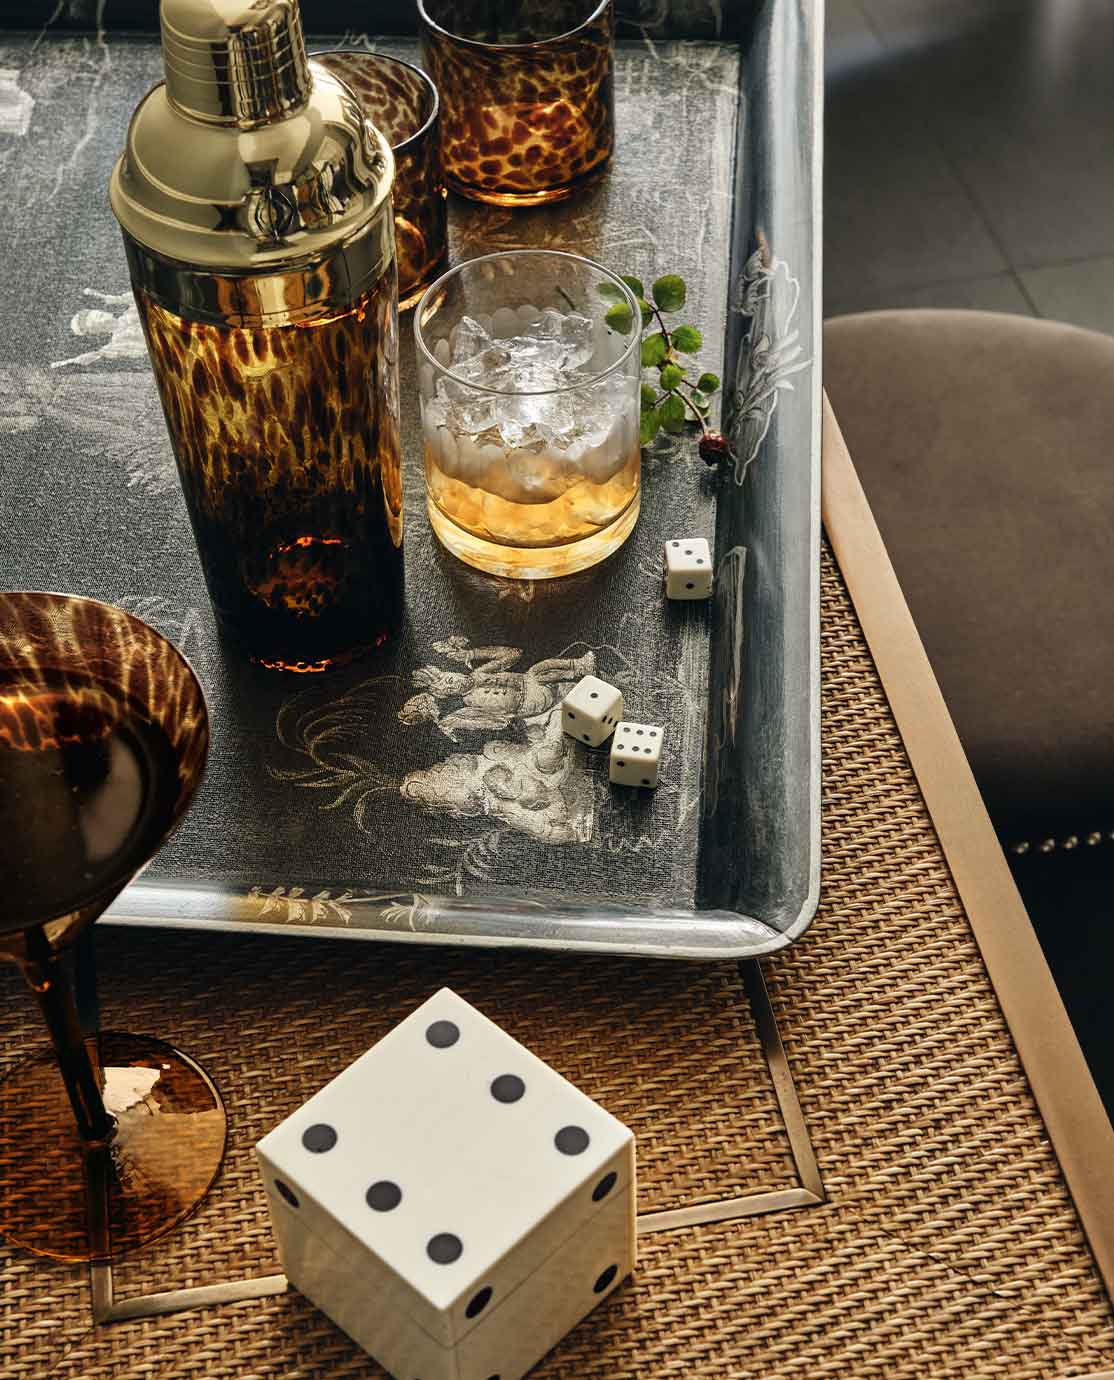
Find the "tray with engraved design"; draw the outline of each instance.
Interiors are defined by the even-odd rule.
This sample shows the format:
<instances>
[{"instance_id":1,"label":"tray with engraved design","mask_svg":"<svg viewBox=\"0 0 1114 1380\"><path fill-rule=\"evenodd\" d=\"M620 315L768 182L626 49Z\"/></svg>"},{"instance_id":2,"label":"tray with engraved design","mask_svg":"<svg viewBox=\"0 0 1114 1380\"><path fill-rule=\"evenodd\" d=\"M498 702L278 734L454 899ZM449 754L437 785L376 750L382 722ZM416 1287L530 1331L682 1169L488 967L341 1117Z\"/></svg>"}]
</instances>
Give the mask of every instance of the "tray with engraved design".
<instances>
[{"instance_id":1,"label":"tray with engraved design","mask_svg":"<svg viewBox=\"0 0 1114 1380\"><path fill-rule=\"evenodd\" d=\"M111 2L100 34L63 31L80 6L38 35L0 32L0 158L17 214L10 216L0 359L1 586L71 590L120 604L169 634L195 663L210 701L214 746L208 776L187 823L109 911L106 922L453 944L530 946L696 959L740 958L776 951L808 928L819 894L819 247L821 6L803 0L685 1L621 26L615 61L617 147L608 175L565 204L514 211L454 199L449 207L452 262L504 247L567 248L648 280L669 270L687 279L689 317L705 337L700 366L721 373L733 462L718 479L699 459L695 436L661 437L644 450L642 516L624 547L594 569L552 581L497 580L466 567L439 547L426 519L412 336L402 323L407 613L404 636L380 656L323 676L288 677L253 669L217 636L104 188L132 107L161 71L157 41L113 26ZM657 791L610 788L606 749L592 754L560 732L559 698L587 671L624 689L627 717L664 726L666 747ZM717 577L712 601L669 604L661 593L662 542L679 535L712 539ZM417 59L414 35L372 40L349 31L343 40ZM498 680L498 706L483 690Z\"/></svg>"}]
</instances>

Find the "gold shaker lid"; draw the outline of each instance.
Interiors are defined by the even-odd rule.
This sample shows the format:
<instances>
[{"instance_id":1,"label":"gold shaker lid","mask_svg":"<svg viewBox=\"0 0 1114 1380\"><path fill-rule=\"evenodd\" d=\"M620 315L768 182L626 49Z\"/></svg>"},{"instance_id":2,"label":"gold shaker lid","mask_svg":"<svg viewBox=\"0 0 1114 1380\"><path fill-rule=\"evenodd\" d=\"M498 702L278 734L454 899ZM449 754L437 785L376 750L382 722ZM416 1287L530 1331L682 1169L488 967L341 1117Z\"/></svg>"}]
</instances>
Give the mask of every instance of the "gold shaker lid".
<instances>
[{"instance_id":1,"label":"gold shaker lid","mask_svg":"<svg viewBox=\"0 0 1114 1380\"><path fill-rule=\"evenodd\" d=\"M372 220L389 216L394 163L388 142L364 117L354 96L340 80L307 59L297 0L162 0L160 17L166 80L146 94L131 117L125 150L112 172L109 191L112 208L123 228L147 250L181 263L225 273L268 272L311 262L359 235Z\"/></svg>"}]
</instances>

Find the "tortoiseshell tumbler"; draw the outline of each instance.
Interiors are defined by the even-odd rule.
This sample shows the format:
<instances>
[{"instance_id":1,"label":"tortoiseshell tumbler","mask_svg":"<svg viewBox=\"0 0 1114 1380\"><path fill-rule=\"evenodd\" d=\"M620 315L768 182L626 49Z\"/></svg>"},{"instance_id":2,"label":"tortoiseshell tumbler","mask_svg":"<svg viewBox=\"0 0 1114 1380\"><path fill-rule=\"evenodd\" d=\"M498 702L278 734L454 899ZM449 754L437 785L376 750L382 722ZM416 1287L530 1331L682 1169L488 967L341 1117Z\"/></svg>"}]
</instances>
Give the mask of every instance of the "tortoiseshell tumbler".
<instances>
[{"instance_id":1,"label":"tortoiseshell tumbler","mask_svg":"<svg viewBox=\"0 0 1114 1380\"><path fill-rule=\"evenodd\" d=\"M220 624L258 665L294 672L323 671L380 645L398 629L402 616L402 490L399 427L395 237L390 207L394 160L386 138L369 123L351 89L307 57L296 0L257 0L240 8L209 0L163 0L160 11L166 77L138 105L110 183L110 200L123 232L130 274L206 580Z\"/></svg>"},{"instance_id":2,"label":"tortoiseshell tumbler","mask_svg":"<svg viewBox=\"0 0 1114 1380\"><path fill-rule=\"evenodd\" d=\"M174 1228L200 1203L219 1169L225 1146L225 1114L214 1084L194 1062L159 1040L106 1032L86 1041L61 955L148 862L186 812L204 772L210 736L204 694L191 668L173 644L138 618L97 601L64 594L0 593L0 872L6 887L0 916L0 956L18 963L43 1012L54 1055L33 1055L12 1066L0 1082L0 1231L11 1243L62 1260L112 1260Z\"/></svg>"},{"instance_id":3,"label":"tortoiseshell tumbler","mask_svg":"<svg viewBox=\"0 0 1114 1380\"><path fill-rule=\"evenodd\" d=\"M415 66L391 56L362 49L337 49L311 54L311 61L332 73L350 88L368 118L390 143L395 160L395 175L392 191L400 310L412 307L447 263L447 199L440 155L439 132L440 117L438 92L427 74Z\"/></svg>"},{"instance_id":4,"label":"tortoiseshell tumbler","mask_svg":"<svg viewBox=\"0 0 1114 1380\"><path fill-rule=\"evenodd\" d=\"M526 206L562 200L603 171L612 156L614 141L613 54L615 17L612 0L418 0L425 63L442 100L442 158L448 187L471 199L507 206Z\"/></svg>"}]
</instances>

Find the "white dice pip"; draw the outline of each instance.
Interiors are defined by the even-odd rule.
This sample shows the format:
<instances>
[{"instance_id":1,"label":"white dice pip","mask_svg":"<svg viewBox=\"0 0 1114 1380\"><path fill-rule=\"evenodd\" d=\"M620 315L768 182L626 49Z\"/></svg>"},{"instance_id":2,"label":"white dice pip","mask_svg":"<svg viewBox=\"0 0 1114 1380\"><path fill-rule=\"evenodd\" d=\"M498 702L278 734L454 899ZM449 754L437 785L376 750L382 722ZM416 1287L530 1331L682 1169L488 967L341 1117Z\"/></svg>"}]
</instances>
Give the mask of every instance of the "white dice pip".
<instances>
[{"instance_id":1,"label":"white dice pip","mask_svg":"<svg viewBox=\"0 0 1114 1380\"><path fill-rule=\"evenodd\" d=\"M670 539L665 545L666 597L672 600L695 600L708 598L712 591L713 579L710 550L707 540L702 538Z\"/></svg>"},{"instance_id":2,"label":"white dice pip","mask_svg":"<svg viewBox=\"0 0 1114 1380\"><path fill-rule=\"evenodd\" d=\"M624 699L622 691L593 675L585 675L562 699L562 725L565 733L592 747L598 747L610 737L624 712Z\"/></svg>"},{"instance_id":3,"label":"white dice pip","mask_svg":"<svg viewBox=\"0 0 1114 1380\"><path fill-rule=\"evenodd\" d=\"M399 1380L517 1380L629 1273L635 1262L635 1173L633 1136L627 1128L449 989L440 990L259 1143L256 1148L286 1274L292 1283Z\"/></svg>"},{"instance_id":4,"label":"white dice pip","mask_svg":"<svg viewBox=\"0 0 1114 1380\"><path fill-rule=\"evenodd\" d=\"M609 780L614 784L644 787L657 787L664 732L661 726L629 722L619 722L609 756Z\"/></svg>"}]
</instances>

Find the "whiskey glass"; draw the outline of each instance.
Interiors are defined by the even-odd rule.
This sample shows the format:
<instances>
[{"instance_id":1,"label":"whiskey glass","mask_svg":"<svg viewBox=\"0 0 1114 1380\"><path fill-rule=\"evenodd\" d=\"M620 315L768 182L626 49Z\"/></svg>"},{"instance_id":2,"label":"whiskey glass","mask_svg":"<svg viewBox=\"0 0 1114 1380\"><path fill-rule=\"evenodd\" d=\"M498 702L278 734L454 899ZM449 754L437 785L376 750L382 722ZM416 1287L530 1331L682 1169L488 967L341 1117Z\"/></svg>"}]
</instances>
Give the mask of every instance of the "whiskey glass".
<instances>
[{"instance_id":1,"label":"whiskey glass","mask_svg":"<svg viewBox=\"0 0 1114 1380\"><path fill-rule=\"evenodd\" d=\"M413 306L433 279L443 270L447 259L447 194L441 167L439 98L436 86L424 71L400 59L363 49L341 48L309 54L312 60L345 83L354 94L368 120L385 136L395 157L395 179L392 187L400 311Z\"/></svg>"},{"instance_id":2,"label":"whiskey glass","mask_svg":"<svg viewBox=\"0 0 1114 1380\"><path fill-rule=\"evenodd\" d=\"M113 1260L172 1230L200 1203L216 1175L224 1153L226 1125L222 1101L212 1081L196 1063L160 1040L110 1032L85 1039L63 960L64 952L142 869L181 820L203 776L209 740L205 695L187 661L168 640L133 615L90 599L51 593L0 593L0 872L6 884L0 917L0 956L16 963L41 1007L54 1053L34 1054L9 1067L0 1080L0 1233L12 1243L58 1260Z\"/></svg>"},{"instance_id":3,"label":"whiskey glass","mask_svg":"<svg viewBox=\"0 0 1114 1380\"><path fill-rule=\"evenodd\" d=\"M561 251L519 250L491 254L454 267L427 290L415 313L428 514L434 531L445 547L468 564L493 574L526 579L549 578L587 569L623 544L638 519L640 499L639 388L640 384L639 311L636 299L621 279L594 261ZM608 326L607 311L626 302L633 328L625 334Z\"/></svg>"},{"instance_id":4,"label":"whiskey glass","mask_svg":"<svg viewBox=\"0 0 1114 1380\"><path fill-rule=\"evenodd\" d=\"M448 187L466 197L505 206L526 206L562 200L602 173L611 158L614 142L613 54L615 22L613 0L484 0L418 0L424 61L442 100L442 158Z\"/></svg>"}]
</instances>

